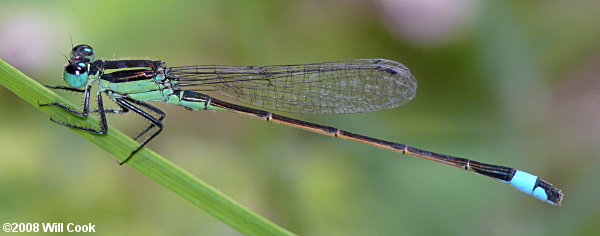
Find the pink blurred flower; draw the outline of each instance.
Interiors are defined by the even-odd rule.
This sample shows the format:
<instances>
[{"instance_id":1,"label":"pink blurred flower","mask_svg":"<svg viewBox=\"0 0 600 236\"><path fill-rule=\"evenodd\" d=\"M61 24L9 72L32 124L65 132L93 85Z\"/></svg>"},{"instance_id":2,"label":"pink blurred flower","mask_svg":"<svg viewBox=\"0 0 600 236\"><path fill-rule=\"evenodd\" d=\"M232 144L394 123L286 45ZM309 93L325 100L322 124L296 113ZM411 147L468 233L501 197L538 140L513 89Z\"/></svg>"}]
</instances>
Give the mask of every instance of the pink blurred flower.
<instances>
[{"instance_id":1,"label":"pink blurred flower","mask_svg":"<svg viewBox=\"0 0 600 236\"><path fill-rule=\"evenodd\" d=\"M53 17L45 12L35 9L15 9L9 7L0 12L0 57L19 69L28 71L37 70L45 65L50 57L60 56L57 52L56 38L61 34L64 39L68 40L68 34L65 36L63 32L64 28L57 20L57 17ZM60 43L64 46L64 41Z\"/></svg>"},{"instance_id":2,"label":"pink blurred flower","mask_svg":"<svg viewBox=\"0 0 600 236\"><path fill-rule=\"evenodd\" d=\"M412 0L378 0L386 19L388 25L397 37L423 44L442 44L454 40L466 27L473 23L474 12L477 8L477 3L472 0L422 0L418 1Z\"/></svg>"}]
</instances>

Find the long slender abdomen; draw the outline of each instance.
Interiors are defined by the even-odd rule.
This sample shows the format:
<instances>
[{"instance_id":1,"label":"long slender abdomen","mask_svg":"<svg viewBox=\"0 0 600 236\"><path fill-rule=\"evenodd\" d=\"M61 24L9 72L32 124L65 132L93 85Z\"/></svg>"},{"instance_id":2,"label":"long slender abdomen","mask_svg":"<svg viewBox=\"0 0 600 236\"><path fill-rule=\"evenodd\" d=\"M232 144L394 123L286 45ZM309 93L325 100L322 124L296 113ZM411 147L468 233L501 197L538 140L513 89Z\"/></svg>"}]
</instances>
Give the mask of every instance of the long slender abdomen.
<instances>
[{"instance_id":1,"label":"long slender abdomen","mask_svg":"<svg viewBox=\"0 0 600 236\"><path fill-rule=\"evenodd\" d=\"M556 188L549 183L531 174L508 167L483 163L464 158L457 157L428 151L416 148L403 144L387 141L350 132L333 127L313 123L291 118L271 113L266 111L233 104L216 99L209 98L207 108L209 109L224 110L247 115L271 122L278 123L326 135L360 142L385 149L441 163L477 173L509 184L526 193L551 204L560 205L562 198L562 191Z\"/></svg>"}]
</instances>

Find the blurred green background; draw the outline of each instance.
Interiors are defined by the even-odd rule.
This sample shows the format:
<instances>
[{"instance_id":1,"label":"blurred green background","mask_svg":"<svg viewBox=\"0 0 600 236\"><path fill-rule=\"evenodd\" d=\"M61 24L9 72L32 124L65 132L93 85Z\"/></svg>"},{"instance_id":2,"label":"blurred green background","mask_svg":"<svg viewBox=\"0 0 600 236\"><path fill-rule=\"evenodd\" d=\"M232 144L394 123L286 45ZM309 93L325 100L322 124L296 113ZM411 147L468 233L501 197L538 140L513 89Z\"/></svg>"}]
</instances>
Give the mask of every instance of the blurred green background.
<instances>
[{"instance_id":1,"label":"blurred green background","mask_svg":"<svg viewBox=\"0 0 600 236\"><path fill-rule=\"evenodd\" d=\"M564 190L565 198L561 207L555 207L528 196L504 184L454 168L357 143L327 137L234 114L219 112L192 112L159 103L168 113L165 130L149 147L261 215L300 235L599 235L600 229L600 60L600 3L592 1L477 1L473 0L267 1L4 1L0 4L0 57L43 84L63 85L60 74L72 44L92 44L99 59L160 59L171 65L216 64L254 65L293 64L360 58L385 57L405 63L419 80L418 94L413 101L397 109L366 114L318 116L283 114L433 151L516 168L538 175ZM118 166L114 158L70 130L49 122L48 117L7 90L0 87L0 222L56 222L93 223L103 235L238 235L235 231L127 166ZM138 116L109 117L113 125L133 135L145 127ZM80 102L76 94L67 94L74 101Z\"/></svg>"}]
</instances>

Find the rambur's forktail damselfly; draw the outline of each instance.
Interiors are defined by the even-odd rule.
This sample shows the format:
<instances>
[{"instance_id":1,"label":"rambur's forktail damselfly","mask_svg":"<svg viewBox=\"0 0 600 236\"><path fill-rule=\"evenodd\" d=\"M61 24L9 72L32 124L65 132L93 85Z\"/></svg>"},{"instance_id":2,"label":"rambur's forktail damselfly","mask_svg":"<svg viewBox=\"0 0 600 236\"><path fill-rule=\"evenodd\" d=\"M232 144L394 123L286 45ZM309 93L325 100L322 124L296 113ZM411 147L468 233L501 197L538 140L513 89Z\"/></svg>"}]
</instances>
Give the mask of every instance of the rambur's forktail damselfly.
<instances>
[{"instance_id":1,"label":"rambur's forktail damselfly","mask_svg":"<svg viewBox=\"0 0 600 236\"><path fill-rule=\"evenodd\" d=\"M133 139L138 140L145 134L154 129L121 164L125 163L162 131L165 112L147 102L163 102L183 107L190 110L213 110L233 112L322 134L360 142L401 153L430 160L477 173L509 184L526 193L551 204L560 205L563 196L562 191L534 175L508 167L483 163L467 159L432 152L397 143L374 138L331 127L282 116L266 111L226 102L200 92L213 91L235 100L272 110L296 113L321 114L334 114L368 112L397 107L409 101L415 96L417 83L408 68L398 62L382 59L361 59L321 63L294 65L258 66L202 65L177 67L167 67L163 61L147 60L94 60L94 50L88 45L78 45L73 48L67 65L64 70L63 78L69 86L47 86L52 88L84 93L84 104L82 112L59 103L40 104L40 106L55 106L81 117L86 117L91 113L98 113L100 118L100 130L52 120L59 124L101 135L107 133L106 113L124 113L133 111L152 123ZM119 105L121 109L105 109L102 100L103 92ZM90 109L91 88L98 85L97 100L97 109Z\"/></svg>"}]
</instances>

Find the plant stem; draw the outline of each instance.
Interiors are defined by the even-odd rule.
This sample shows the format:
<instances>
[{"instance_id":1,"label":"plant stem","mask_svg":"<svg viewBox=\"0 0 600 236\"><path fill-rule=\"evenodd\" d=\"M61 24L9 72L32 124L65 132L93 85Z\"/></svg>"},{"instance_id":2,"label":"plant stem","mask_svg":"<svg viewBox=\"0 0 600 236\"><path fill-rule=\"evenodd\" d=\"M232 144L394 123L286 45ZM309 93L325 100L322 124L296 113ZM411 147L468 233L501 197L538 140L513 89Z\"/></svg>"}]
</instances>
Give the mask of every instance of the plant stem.
<instances>
[{"instance_id":1,"label":"plant stem","mask_svg":"<svg viewBox=\"0 0 600 236\"><path fill-rule=\"evenodd\" d=\"M245 235L292 235L292 233L263 218L225 195L167 160L156 153L147 148L143 148L127 165L172 191ZM98 120L92 116L84 119L74 116L62 110L49 107L39 107L38 104L58 102L74 107L72 104L27 76L4 61L0 58L0 84L6 87L17 95L54 119L65 122L78 124L87 127L98 127ZM109 127L109 132L105 135L95 135L84 131L71 129L110 153L118 159L123 160L133 150L137 147L138 143L113 127Z\"/></svg>"}]
</instances>

